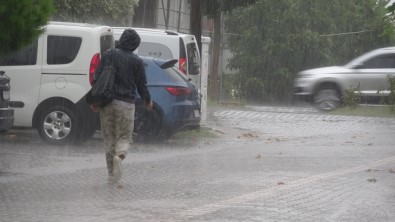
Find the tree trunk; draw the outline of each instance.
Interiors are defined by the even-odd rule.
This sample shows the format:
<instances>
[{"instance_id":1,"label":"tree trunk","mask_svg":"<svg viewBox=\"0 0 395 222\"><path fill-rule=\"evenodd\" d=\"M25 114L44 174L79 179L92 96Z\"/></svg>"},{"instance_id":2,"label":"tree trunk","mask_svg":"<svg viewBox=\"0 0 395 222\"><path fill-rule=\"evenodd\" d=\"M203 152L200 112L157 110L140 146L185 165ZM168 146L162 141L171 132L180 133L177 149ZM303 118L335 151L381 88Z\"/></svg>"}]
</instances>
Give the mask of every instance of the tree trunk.
<instances>
[{"instance_id":1,"label":"tree trunk","mask_svg":"<svg viewBox=\"0 0 395 222\"><path fill-rule=\"evenodd\" d=\"M191 7L190 26L190 33L194 35L198 44L199 52L201 52L201 37L202 33L201 18L201 9L200 0L191 0Z\"/></svg>"},{"instance_id":2,"label":"tree trunk","mask_svg":"<svg viewBox=\"0 0 395 222\"><path fill-rule=\"evenodd\" d=\"M133 21L132 26L134 27L155 28L155 16L157 5L157 1L155 0L140 0L139 6L134 9L134 13L132 21Z\"/></svg>"},{"instance_id":3,"label":"tree trunk","mask_svg":"<svg viewBox=\"0 0 395 222\"><path fill-rule=\"evenodd\" d=\"M212 46L213 48L211 69L209 81L210 81L209 88L209 95L213 100L218 101L219 99L220 92L219 77L218 69L220 53L221 41L221 12L219 12L213 17L214 27L213 44Z\"/></svg>"}]
</instances>

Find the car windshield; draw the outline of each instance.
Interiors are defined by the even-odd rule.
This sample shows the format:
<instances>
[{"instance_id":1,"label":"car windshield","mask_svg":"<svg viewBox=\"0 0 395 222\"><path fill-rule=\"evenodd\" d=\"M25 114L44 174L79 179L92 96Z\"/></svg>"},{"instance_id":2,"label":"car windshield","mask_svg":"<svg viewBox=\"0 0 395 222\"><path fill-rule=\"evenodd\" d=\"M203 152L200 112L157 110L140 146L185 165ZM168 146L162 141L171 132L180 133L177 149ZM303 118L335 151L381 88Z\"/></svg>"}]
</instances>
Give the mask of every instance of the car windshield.
<instances>
[{"instance_id":1,"label":"car windshield","mask_svg":"<svg viewBox=\"0 0 395 222\"><path fill-rule=\"evenodd\" d=\"M196 47L196 44L192 43L188 43L190 44L187 44L187 48L188 64L188 72L193 75L199 74L200 72L200 58L198 50Z\"/></svg>"},{"instance_id":2,"label":"car windshield","mask_svg":"<svg viewBox=\"0 0 395 222\"><path fill-rule=\"evenodd\" d=\"M364 64L364 62L376 54L377 53L371 52L367 52L367 53L360 55L357 57L353 59L345 65L345 67L350 68L355 68L360 66Z\"/></svg>"}]
</instances>

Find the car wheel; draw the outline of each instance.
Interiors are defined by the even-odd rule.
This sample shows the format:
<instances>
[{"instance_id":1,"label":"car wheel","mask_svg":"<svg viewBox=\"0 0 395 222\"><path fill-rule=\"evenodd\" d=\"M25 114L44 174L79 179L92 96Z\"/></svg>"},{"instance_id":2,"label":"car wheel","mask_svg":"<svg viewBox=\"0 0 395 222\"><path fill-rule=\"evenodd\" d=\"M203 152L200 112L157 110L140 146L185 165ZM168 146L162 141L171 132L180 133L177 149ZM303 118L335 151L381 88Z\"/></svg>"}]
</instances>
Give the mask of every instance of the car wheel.
<instances>
[{"instance_id":1,"label":"car wheel","mask_svg":"<svg viewBox=\"0 0 395 222\"><path fill-rule=\"evenodd\" d=\"M329 111L334 110L339 107L340 103L340 97L338 92L334 89L323 89L319 91L318 91L314 98L314 103L316 107L320 110L325 111Z\"/></svg>"},{"instance_id":2,"label":"car wheel","mask_svg":"<svg viewBox=\"0 0 395 222\"><path fill-rule=\"evenodd\" d=\"M145 106L146 105L138 105L140 106L136 106L135 118L134 127L134 138L138 140L138 141L151 142L161 141L163 139L162 136L162 122L161 118L159 114L156 110L148 111Z\"/></svg>"},{"instance_id":3,"label":"car wheel","mask_svg":"<svg viewBox=\"0 0 395 222\"><path fill-rule=\"evenodd\" d=\"M40 116L38 128L38 132L41 138L45 141L54 144L58 145L62 145L74 142L74 140L76 133L77 120L73 111L68 107L56 105L42 112Z\"/></svg>"}]
</instances>

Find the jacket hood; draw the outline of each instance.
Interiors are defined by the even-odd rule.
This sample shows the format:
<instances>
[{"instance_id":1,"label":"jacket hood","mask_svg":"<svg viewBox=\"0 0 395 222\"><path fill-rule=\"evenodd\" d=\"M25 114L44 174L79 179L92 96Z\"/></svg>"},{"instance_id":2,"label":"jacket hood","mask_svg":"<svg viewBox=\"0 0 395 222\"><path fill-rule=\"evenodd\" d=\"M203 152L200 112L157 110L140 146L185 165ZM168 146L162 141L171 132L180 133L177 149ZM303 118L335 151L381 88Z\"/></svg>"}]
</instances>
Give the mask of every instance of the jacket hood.
<instances>
[{"instance_id":1,"label":"jacket hood","mask_svg":"<svg viewBox=\"0 0 395 222\"><path fill-rule=\"evenodd\" d=\"M131 29L126 29L122 34L120 38L118 47L121 49L124 49L134 51L140 44L141 40L138 34L135 30Z\"/></svg>"}]
</instances>

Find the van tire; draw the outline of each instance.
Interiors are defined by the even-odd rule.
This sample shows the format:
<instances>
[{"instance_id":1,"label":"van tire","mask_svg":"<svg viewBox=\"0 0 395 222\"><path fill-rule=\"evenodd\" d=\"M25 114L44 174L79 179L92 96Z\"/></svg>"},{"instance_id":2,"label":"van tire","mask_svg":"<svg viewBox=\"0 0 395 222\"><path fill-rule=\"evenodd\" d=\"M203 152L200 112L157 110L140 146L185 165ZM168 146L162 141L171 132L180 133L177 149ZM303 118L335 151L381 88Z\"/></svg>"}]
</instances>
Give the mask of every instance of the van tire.
<instances>
[{"instance_id":1,"label":"van tire","mask_svg":"<svg viewBox=\"0 0 395 222\"><path fill-rule=\"evenodd\" d=\"M38 133L43 140L49 143L56 145L64 145L69 144L75 142L75 138L78 124L76 116L74 112L70 107L60 105L56 105L43 110L39 117L39 122L37 126Z\"/></svg>"}]
</instances>

